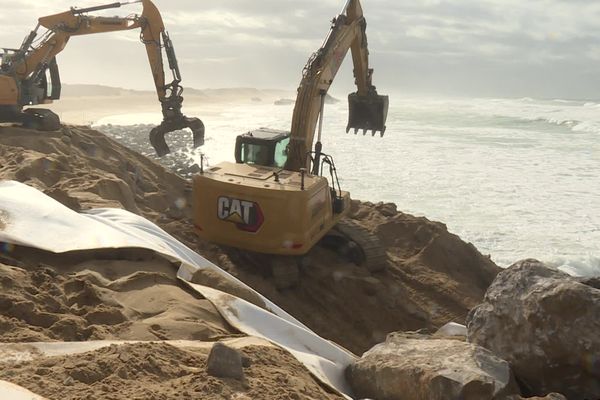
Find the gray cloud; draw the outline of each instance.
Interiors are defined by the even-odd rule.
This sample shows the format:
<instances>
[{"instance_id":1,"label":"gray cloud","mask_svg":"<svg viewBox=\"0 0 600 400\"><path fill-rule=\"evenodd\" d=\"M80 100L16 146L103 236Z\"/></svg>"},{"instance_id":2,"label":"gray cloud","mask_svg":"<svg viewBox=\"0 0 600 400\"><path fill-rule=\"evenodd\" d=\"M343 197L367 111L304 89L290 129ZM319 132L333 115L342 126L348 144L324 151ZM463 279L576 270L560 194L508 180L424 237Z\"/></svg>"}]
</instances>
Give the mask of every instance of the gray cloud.
<instances>
[{"instance_id":1,"label":"gray cloud","mask_svg":"<svg viewBox=\"0 0 600 400\"><path fill-rule=\"evenodd\" d=\"M383 91L464 95L598 98L600 51L600 3L593 1L540 0L528 2L512 0L415 0L410 2L386 0L363 0L376 85ZM344 0L308 0L301 2L286 0L226 0L209 2L156 0L177 48L185 83L191 87L250 86L293 88L298 84L302 67L311 53L322 43L331 19L342 7ZM151 86L143 48L137 41L137 33L123 33L74 38L59 59L65 81L107 84L140 88ZM3 46L16 47L39 16L65 10L74 3L62 0L45 3L29 0L18 2L0 0L0 34ZM351 62L347 61L332 90L341 92L352 90ZM129 10L109 10L108 15L126 15ZM97 3L87 0L75 5L83 7Z\"/></svg>"}]
</instances>

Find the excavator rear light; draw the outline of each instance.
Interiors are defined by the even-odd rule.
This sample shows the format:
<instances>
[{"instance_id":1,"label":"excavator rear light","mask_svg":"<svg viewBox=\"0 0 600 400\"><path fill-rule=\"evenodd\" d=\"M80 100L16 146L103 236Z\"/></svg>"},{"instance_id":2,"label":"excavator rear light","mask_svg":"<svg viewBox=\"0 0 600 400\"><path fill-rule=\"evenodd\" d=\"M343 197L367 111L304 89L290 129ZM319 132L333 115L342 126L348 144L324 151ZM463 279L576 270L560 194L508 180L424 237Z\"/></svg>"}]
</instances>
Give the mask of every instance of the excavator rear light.
<instances>
[{"instance_id":1,"label":"excavator rear light","mask_svg":"<svg viewBox=\"0 0 600 400\"><path fill-rule=\"evenodd\" d=\"M349 117L346 132L353 128L355 135L359 130L363 130L363 135L368 131L372 131L372 136L379 130L381 137L385 133L387 116L389 104L389 97L375 94L369 94L363 97L357 93L353 93L348 96L349 106Z\"/></svg>"},{"instance_id":2,"label":"excavator rear light","mask_svg":"<svg viewBox=\"0 0 600 400\"><path fill-rule=\"evenodd\" d=\"M292 249L296 250L300 249L305 245L302 243L298 243L291 241L284 241L282 245L283 248L288 249Z\"/></svg>"}]
</instances>

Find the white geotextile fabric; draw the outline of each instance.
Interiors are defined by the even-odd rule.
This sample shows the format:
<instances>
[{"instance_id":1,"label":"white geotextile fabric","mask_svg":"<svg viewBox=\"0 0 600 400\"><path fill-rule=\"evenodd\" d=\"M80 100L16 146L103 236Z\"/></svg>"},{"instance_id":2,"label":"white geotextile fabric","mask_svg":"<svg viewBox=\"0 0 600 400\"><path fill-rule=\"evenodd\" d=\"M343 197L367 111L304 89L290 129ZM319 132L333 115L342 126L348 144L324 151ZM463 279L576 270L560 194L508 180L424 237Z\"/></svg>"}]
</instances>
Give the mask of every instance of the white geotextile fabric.
<instances>
[{"instance_id":1,"label":"white geotextile fabric","mask_svg":"<svg viewBox=\"0 0 600 400\"><path fill-rule=\"evenodd\" d=\"M13 400L46 400L46 399L31 392L26 389L8 382L0 380L0 399Z\"/></svg>"},{"instance_id":2,"label":"white geotextile fabric","mask_svg":"<svg viewBox=\"0 0 600 400\"><path fill-rule=\"evenodd\" d=\"M139 216L120 209L94 209L82 214L77 213L32 187L13 181L0 181L0 214L4 228L0 230L0 241L59 253L80 250L133 247L150 249L183 263L178 273L180 279L187 281L195 269L210 268L236 283L252 289L193 251L151 222ZM350 398L351 391L344 377L344 369L356 358L351 353L317 335L266 298L261 297L271 312L264 310L238 298L210 288L185 282L193 289L212 302L224 318L235 327L246 334L262 337L288 350L322 382ZM9 398L4 396L4 385L0 385L0 399Z\"/></svg>"}]
</instances>

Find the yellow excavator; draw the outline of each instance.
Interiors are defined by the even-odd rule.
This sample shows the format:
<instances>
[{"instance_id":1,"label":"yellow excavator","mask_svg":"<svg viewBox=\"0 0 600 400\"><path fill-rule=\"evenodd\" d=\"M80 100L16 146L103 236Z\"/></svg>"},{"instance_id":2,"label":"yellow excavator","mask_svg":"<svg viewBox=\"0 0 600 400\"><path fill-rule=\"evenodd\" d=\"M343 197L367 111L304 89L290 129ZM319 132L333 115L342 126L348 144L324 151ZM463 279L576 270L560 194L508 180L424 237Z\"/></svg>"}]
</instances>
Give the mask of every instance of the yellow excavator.
<instances>
[{"instance_id":1,"label":"yellow excavator","mask_svg":"<svg viewBox=\"0 0 600 400\"><path fill-rule=\"evenodd\" d=\"M333 158L322 151L321 138L325 97L347 53L351 49L357 92L349 95L349 117L346 131L351 130L384 134L389 100L387 96L378 95L372 83L373 70L369 68L369 56L366 33L366 23L359 0L348 0L342 12L334 19L324 44L312 55L304 69L296 100L290 132L262 128L237 136L235 151L236 163L223 162L209 169L201 168L201 172L193 177L193 192L194 224L199 236L209 241L257 253L291 256L304 256L319 242L339 250L343 249L358 264L363 264L373 272L385 268L387 256L375 237L346 217L350 208L350 193L341 190ZM283 268L273 266L273 274L282 287L295 280L298 272L288 260ZM312 147L316 130L318 136L314 151Z\"/></svg>"},{"instance_id":2,"label":"yellow excavator","mask_svg":"<svg viewBox=\"0 0 600 400\"><path fill-rule=\"evenodd\" d=\"M37 27L28 35L18 49L2 49L0 68L0 122L14 122L21 123L26 127L41 130L56 130L60 128L60 121L58 116L50 110L39 108L29 108L28 106L50 103L60 98L61 87L60 76L55 56L63 50L72 36L76 36L136 29L141 29L140 40L145 45L158 97L162 107L163 121L150 132L150 141L160 157L170 152L164 138L165 134L177 130L188 128L193 132L194 148L204 143L204 126L201 120L194 118L189 118L182 114L183 89L180 85L181 76L172 42L165 28L160 12L151 0L139 0L128 2L115 3L86 8L72 8L68 11L39 18ZM89 16L92 12L119 7L133 3L143 3L143 14L124 17ZM164 48L173 78L172 82L167 84L165 78L162 49ZM45 32L38 37L40 27L46 28Z\"/></svg>"}]
</instances>

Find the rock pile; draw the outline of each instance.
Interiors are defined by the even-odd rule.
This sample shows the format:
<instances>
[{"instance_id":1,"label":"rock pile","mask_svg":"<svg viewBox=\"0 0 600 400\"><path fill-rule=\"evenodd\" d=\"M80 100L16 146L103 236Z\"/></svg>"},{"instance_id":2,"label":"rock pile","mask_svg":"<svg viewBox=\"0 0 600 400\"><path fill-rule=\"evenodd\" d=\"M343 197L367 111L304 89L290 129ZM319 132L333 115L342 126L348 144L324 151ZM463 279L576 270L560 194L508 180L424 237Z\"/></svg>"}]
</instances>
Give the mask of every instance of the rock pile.
<instances>
[{"instance_id":1,"label":"rock pile","mask_svg":"<svg viewBox=\"0 0 600 400\"><path fill-rule=\"evenodd\" d=\"M494 355L489 351L478 346L456 340L435 338L423 335L415 335L394 333L388 336L386 342L375 346L347 370L348 378L358 398L371 398L381 400L397 400L401 399L420 400L442 400L455 399L476 400L497 399L520 393L507 363Z\"/></svg>"},{"instance_id":2,"label":"rock pile","mask_svg":"<svg viewBox=\"0 0 600 400\"><path fill-rule=\"evenodd\" d=\"M432 337L420 335L391 334L385 342L374 347L348 369L348 376L358 395L383 400L407 399L490 400L517 400L525 398L556 400L600 400L600 292L597 278L576 278L531 259L518 262L500 273L489 288L482 303L470 312L467 319L467 337L462 336L463 330L458 324L448 324ZM440 339L439 334L454 335Z\"/></svg>"},{"instance_id":3,"label":"rock pile","mask_svg":"<svg viewBox=\"0 0 600 400\"><path fill-rule=\"evenodd\" d=\"M471 312L467 320L469 341L485 347L509 362L523 389L526 394L537 395L553 391L562 393L570 399L600 399L600 300L600 289L587 285L568 275L534 260L524 260L513 265L499 274L489 289L482 303Z\"/></svg>"}]
</instances>

